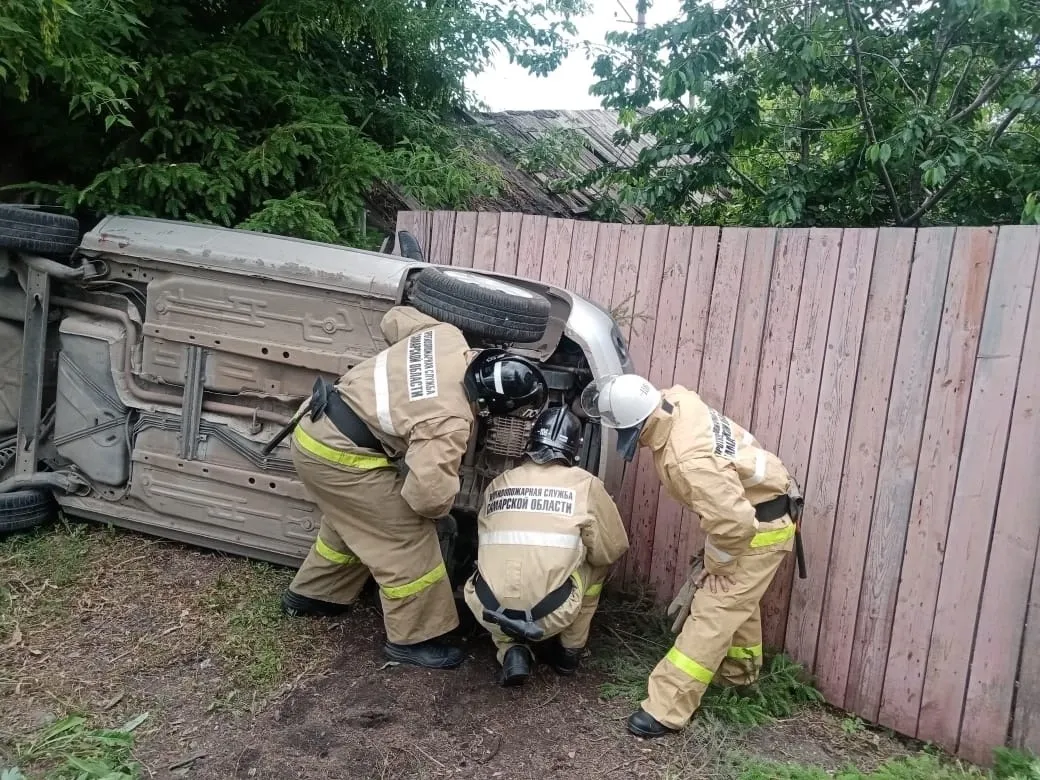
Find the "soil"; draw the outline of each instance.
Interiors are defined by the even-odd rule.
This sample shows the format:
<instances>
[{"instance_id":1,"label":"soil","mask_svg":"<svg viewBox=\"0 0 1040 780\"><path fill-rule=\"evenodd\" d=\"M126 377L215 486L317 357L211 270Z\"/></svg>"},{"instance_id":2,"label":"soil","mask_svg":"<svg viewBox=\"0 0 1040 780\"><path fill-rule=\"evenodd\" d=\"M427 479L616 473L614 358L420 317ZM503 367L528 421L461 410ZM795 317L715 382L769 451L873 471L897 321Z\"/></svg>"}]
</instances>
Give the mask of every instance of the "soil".
<instances>
[{"instance_id":1,"label":"soil","mask_svg":"<svg viewBox=\"0 0 1040 780\"><path fill-rule=\"evenodd\" d=\"M522 689L497 686L497 667L489 640L477 634L461 640L469 655L459 670L433 671L387 663L381 653L382 621L377 609L366 605L335 621L278 618L274 600L292 572L127 533L90 532L81 558L82 575L58 586L55 574L28 570L24 559L0 551L0 584L8 589L17 627L0 630L0 757L52 720L75 710L111 727L147 711L150 717L137 729L134 757L145 766L144 777L225 780L232 778L416 778L708 778L722 753L734 750L780 760L796 760L834 768L853 762L864 768L907 750L900 742L867 730L843 728L841 715L813 708L791 719L751 730L695 722L681 734L650 742L628 735L623 724L633 704L600 699L601 675L585 667L574 677L562 678L543 665ZM269 654L275 683L257 684ZM262 613L248 611L258 598L270 603Z\"/></svg>"}]
</instances>

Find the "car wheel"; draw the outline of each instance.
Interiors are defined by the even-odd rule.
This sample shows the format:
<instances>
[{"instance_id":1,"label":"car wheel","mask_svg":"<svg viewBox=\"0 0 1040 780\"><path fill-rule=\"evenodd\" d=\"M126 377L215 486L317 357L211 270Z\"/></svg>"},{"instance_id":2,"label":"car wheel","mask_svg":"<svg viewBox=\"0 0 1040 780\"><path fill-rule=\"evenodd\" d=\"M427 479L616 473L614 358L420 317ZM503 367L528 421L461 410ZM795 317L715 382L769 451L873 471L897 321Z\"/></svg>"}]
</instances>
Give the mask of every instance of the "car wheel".
<instances>
[{"instance_id":1,"label":"car wheel","mask_svg":"<svg viewBox=\"0 0 1040 780\"><path fill-rule=\"evenodd\" d=\"M46 491L27 489L0 494L0 536L15 532L28 530L52 519L56 512L56 503L51 493Z\"/></svg>"},{"instance_id":2,"label":"car wheel","mask_svg":"<svg viewBox=\"0 0 1040 780\"><path fill-rule=\"evenodd\" d=\"M548 325L550 304L545 297L520 287L489 277L461 271L430 268L422 270L415 277L409 302L418 310L441 321L452 324L465 332L490 341L501 342L532 343L542 339Z\"/></svg>"},{"instance_id":3,"label":"car wheel","mask_svg":"<svg viewBox=\"0 0 1040 780\"><path fill-rule=\"evenodd\" d=\"M42 255L68 256L78 248L80 238L79 221L74 217L6 204L0 204L0 248Z\"/></svg>"}]
</instances>

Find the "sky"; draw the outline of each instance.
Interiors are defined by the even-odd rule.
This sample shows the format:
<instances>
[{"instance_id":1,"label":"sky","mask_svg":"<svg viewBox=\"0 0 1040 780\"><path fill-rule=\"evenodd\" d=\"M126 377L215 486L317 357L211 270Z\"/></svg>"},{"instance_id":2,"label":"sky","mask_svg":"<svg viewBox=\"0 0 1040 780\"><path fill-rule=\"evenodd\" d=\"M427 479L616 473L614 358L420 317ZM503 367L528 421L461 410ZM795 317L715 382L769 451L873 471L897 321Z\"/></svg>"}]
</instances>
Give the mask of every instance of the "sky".
<instances>
[{"instance_id":1,"label":"sky","mask_svg":"<svg viewBox=\"0 0 1040 780\"><path fill-rule=\"evenodd\" d=\"M508 55L502 51L488 69L467 81L467 87L486 103L491 111L551 109L583 110L599 108L599 98L588 94L589 88L593 82L592 61L586 58L583 50L572 51L561 66L547 77L537 77L529 74L521 67L509 63ZM576 21L577 33L574 40L603 44L607 33L612 30L633 29L635 25L629 20L635 18L635 0L591 0L595 10ZM647 24L654 24L674 16L681 5L681 0L655 0L647 14Z\"/></svg>"}]
</instances>

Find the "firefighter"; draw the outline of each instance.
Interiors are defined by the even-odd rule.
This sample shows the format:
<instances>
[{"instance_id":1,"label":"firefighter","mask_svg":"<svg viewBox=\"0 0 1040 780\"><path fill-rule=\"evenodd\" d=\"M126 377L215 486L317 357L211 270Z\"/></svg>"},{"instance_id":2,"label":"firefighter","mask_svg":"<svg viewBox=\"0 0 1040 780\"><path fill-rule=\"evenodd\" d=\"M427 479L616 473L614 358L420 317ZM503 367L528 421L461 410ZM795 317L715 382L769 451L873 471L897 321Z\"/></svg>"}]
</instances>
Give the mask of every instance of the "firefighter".
<instances>
[{"instance_id":1,"label":"firefighter","mask_svg":"<svg viewBox=\"0 0 1040 780\"><path fill-rule=\"evenodd\" d=\"M543 643L552 667L561 675L574 675L588 638L590 626L609 567L627 551L629 542L618 511L600 479L576 465L582 439L582 423L566 406L555 406L542 411L532 429L523 463L499 475L487 488L478 518L478 569L464 587L465 600L479 622L491 633L502 669L501 683L506 686L522 685L531 672L533 659L532 644Z\"/></svg>"},{"instance_id":2,"label":"firefighter","mask_svg":"<svg viewBox=\"0 0 1040 780\"><path fill-rule=\"evenodd\" d=\"M341 614L356 600L370 574L378 584L387 638L383 650L390 660L432 668L452 668L463 662L462 652L444 641L443 635L458 626L458 615L438 540L437 521L447 517L460 487L460 464L469 442L474 415L502 414L545 404L548 391L543 375L533 363L500 350L472 351L458 327L437 321L408 306L398 306L385 313L380 327L390 347L350 369L334 386L319 377L293 432L291 452L296 470L322 514L319 532L308 555L282 599L283 610L291 616Z\"/></svg>"},{"instance_id":3,"label":"firefighter","mask_svg":"<svg viewBox=\"0 0 1040 780\"><path fill-rule=\"evenodd\" d=\"M651 449L658 475L671 496L699 515L705 536L704 566L688 617L673 646L649 675L648 696L626 722L629 730L640 737L658 737L685 727L699 706L703 693L717 673L726 682L749 684L756 679L763 659L759 603L783 560L793 546L802 497L780 458L764 449L749 432L706 404L696 393L678 385L661 392L640 376L629 374L598 380L583 391L581 406L606 427L617 429L617 451L629 462L640 444Z\"/></svg>"}]
</instances>

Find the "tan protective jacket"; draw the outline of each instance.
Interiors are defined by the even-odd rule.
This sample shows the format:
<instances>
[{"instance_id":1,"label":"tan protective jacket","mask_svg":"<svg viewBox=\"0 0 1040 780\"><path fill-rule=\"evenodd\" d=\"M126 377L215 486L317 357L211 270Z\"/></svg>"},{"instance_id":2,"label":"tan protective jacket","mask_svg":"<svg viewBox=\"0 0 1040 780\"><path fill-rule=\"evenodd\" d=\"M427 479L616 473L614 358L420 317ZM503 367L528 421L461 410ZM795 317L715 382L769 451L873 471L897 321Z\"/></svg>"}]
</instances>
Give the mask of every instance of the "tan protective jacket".
<instances>
[{"instance_id":1,"label":"tan protective jacket","mask_svg":"<svg viewBox=\"0 0 1040 780\"><path fill-rule=\"evenodd\" d=\"M562 584L585 562L594 567L609 567L628 550L629 542L617 508L600 479L579 467L553 463L540 465L526 459L521 465L501 474L488 486L478 518L479 545L478 566L480 573L504 608L529 609Z\"/></svg>"},{"instance_id":2,"label":"tan protective jacket","mask_svg":"<svg viewBox=\"0 0 1040 780\"><path fill-rule=\"evenodd\" d=\"M337 384L341 396L365 422L392 458L403 454L408 471L401 494L416 513L435 520L449 513L460 487L459 473L474 421L474 412L462 386L470 349L460 329L427 316L409 306L397 306L386 312L379 326L391 347L350 369ZM324 416L315 423L305 414L299 426L324 445L340 451L361 452Z\"/></svg>"},{"instance_id":3,"label":"tan protective jacket","mask_svg":"<svg viewBox=\"0 0 1040 780\"><path fill-rule=\"evenodd\" d=\"M778 457L762 448L749 432L705 404L698 394L680 385L662 391L663 398L674 407L670 414L659 408L646 423L639 441L652 449L658 475L671 496L698 514L707 537L705 548L705 567L711 575L727 573L733 559L749 550L753 538L760 530L753 506L785 494L791 478Z\"/></svg>"}]
</instances>

